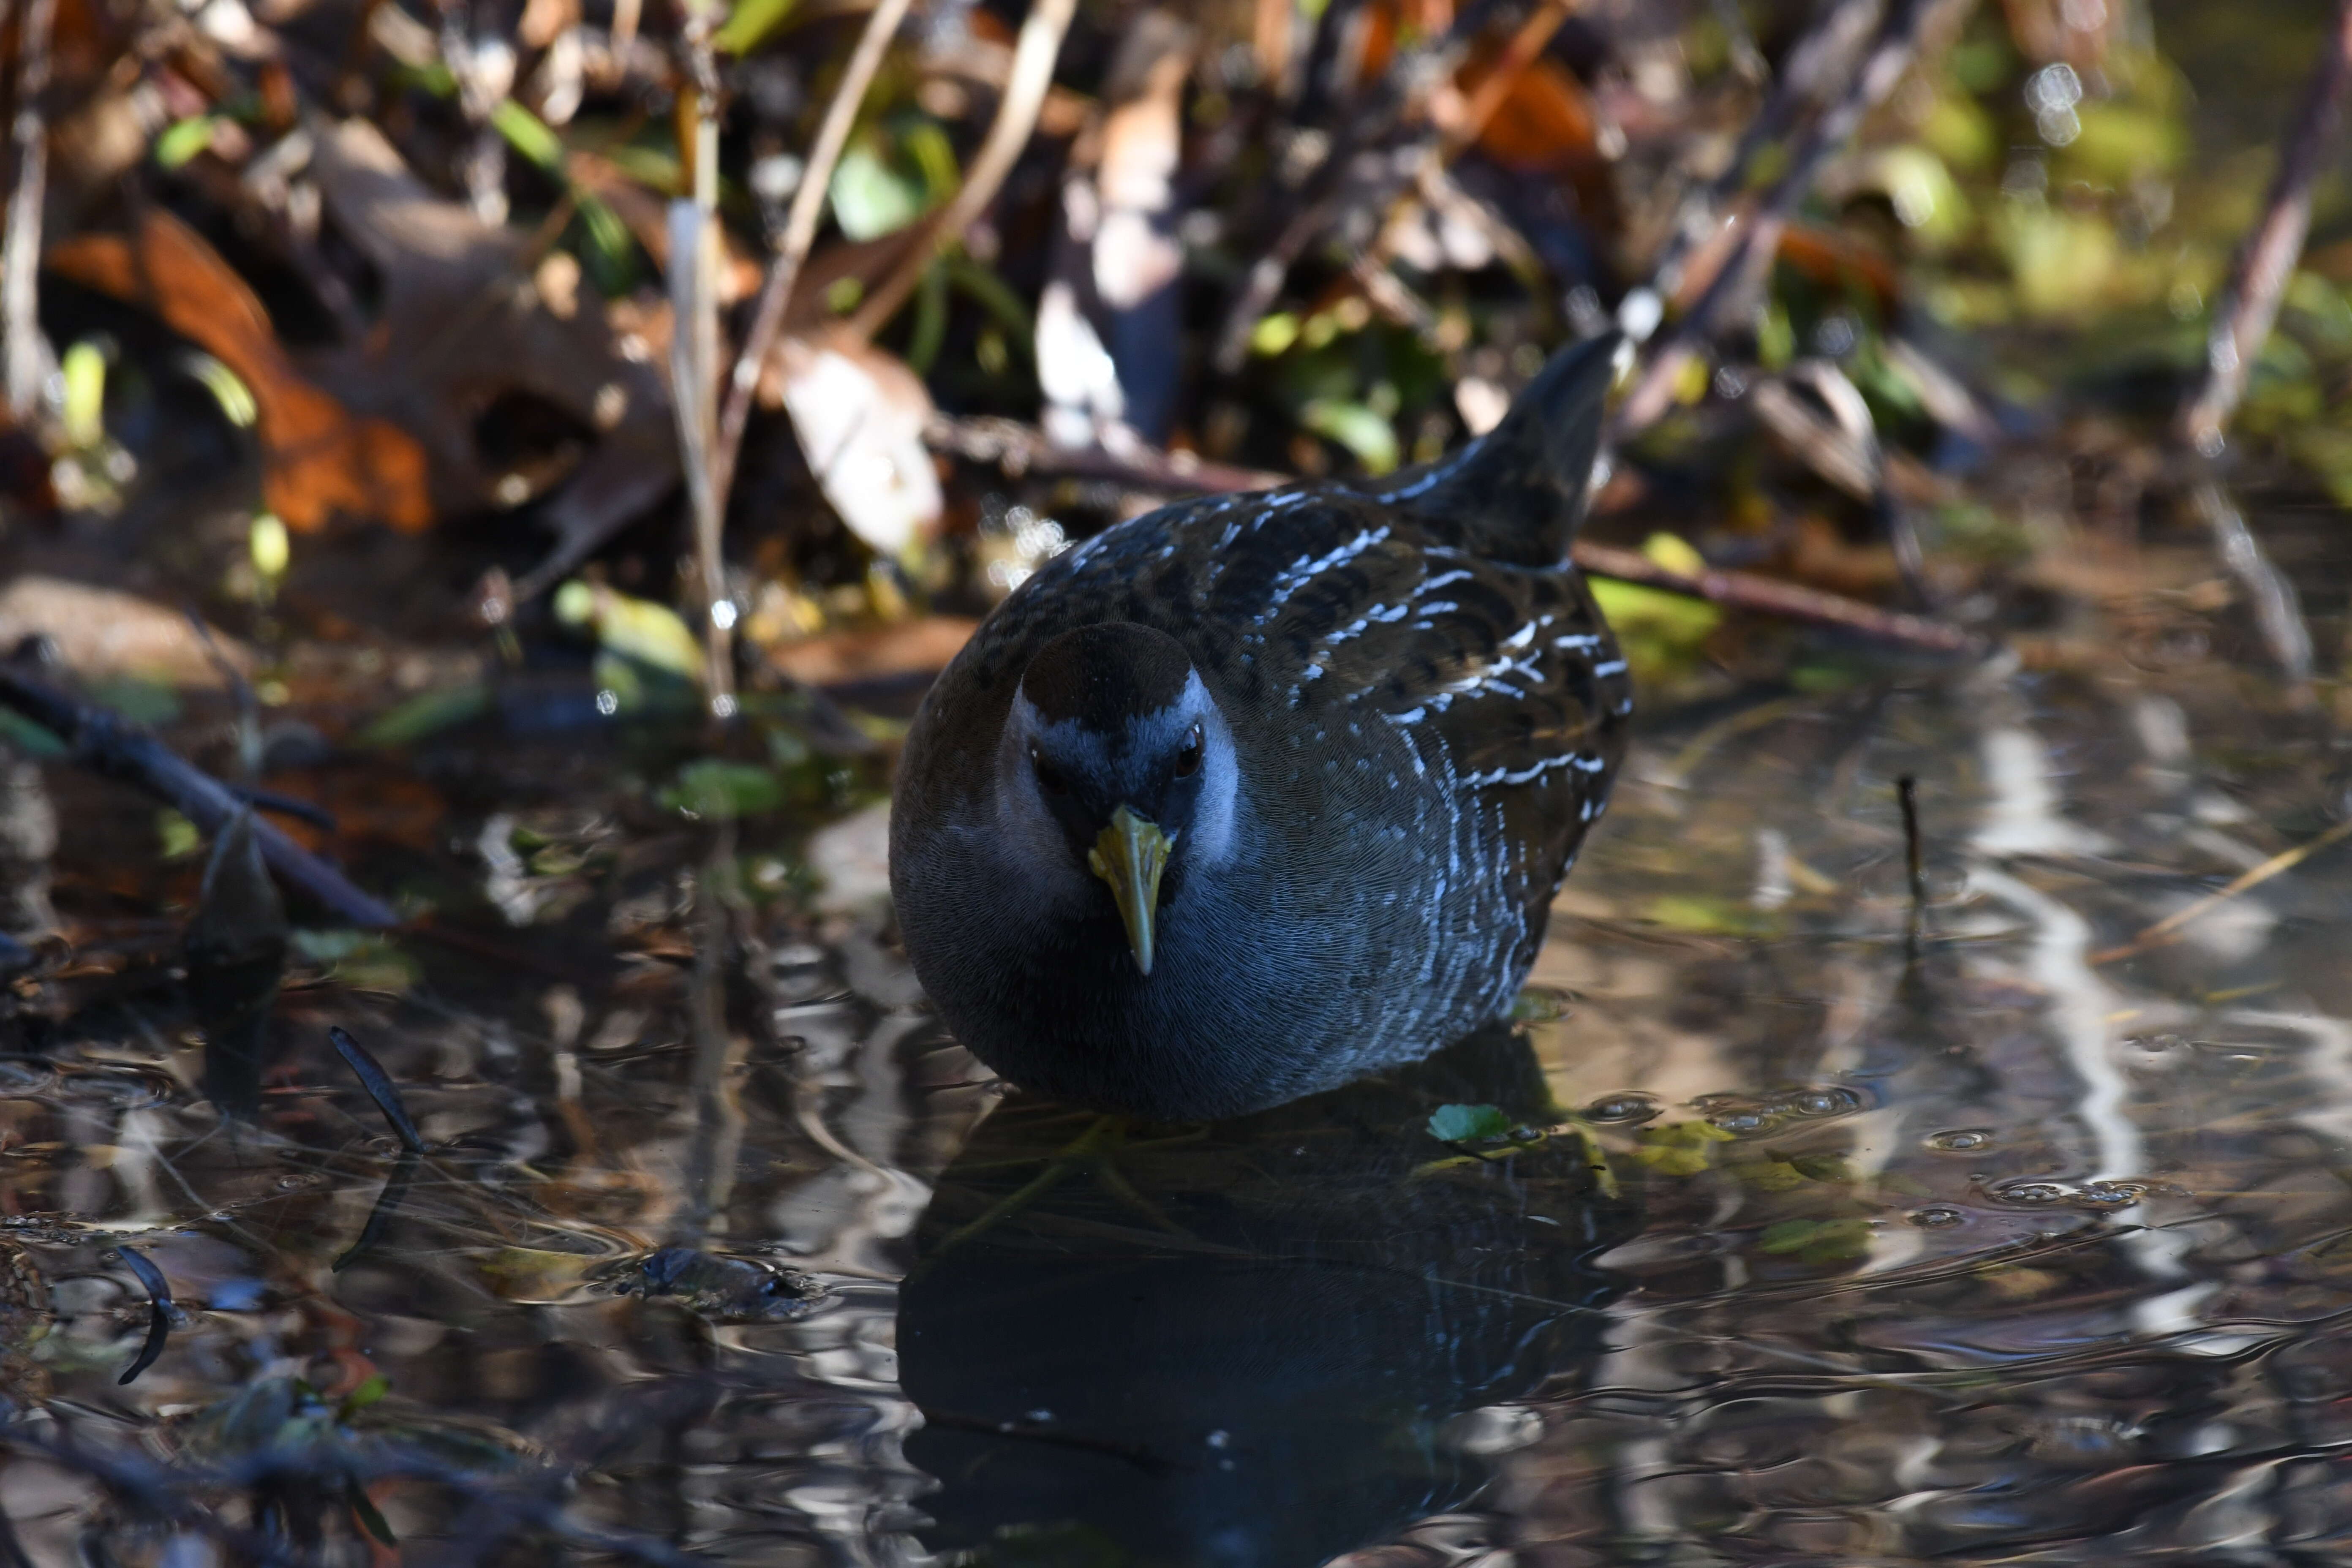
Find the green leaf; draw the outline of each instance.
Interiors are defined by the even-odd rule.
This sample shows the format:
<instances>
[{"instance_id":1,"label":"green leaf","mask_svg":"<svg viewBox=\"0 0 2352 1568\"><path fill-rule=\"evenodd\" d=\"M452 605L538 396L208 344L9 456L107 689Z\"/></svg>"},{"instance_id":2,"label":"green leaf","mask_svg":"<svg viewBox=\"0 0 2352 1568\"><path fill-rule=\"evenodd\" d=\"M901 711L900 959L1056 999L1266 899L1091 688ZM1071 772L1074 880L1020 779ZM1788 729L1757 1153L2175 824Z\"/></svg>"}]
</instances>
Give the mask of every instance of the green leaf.
<instances>
[{"instance_id":1,"label":"green leaf","mask_svg":"<svg viewBox=\"0 0 2352 1568\"><path fill-rule=\"evenodd\" d=\"M1024 354L1033 351L1034 328L1030 313L1017 293L992 269L960 253L951 253L942 261L950 282L998 321Z\"/></svg>"},{"instance_id":2,"label":"green leaf","mask_svg":"<svg viewBox=\"0 0 2352 1568\"><path fill-rule=\"evenodd\" d=\"M61 419L67 439L78 449L89 449L104 439L103 414L108 367L107 351L100 342L86 339L69 345L62 358L61 374L64 388Z\"/></svg>"},{"instance_id":3,"label":"green leaf","mask_svg":"<svg viewBox=\"0 0 2352 1568\"><path fill-rule=\"evenodd\" d=\"M577 211L585 247L582 258L596 288L609 299L625 295L633 288L638 269L635 238L616 212L604 199L582 192L576 193Z\"/></svg>"},{"instance_id":4,"label":"green leaf","mask_svg":"<svg viewBox=\"0 0 2352 1568\"><path fill-rule=\"evenodd\" d=\"M1450 1143L1481 1142L1507 1135L1512 1128L1510 1119L1498 1108L1489 1105L1449 1104L1437 1109L1428 1119L1427 1130L1433 1138Z\"/></svg>"},{"instance_id":5,"label":"green leaf","mask_svg":"<svg viewBox=\"0 0 2352 1568\"><path fill-rule=\"evenodd\" d=\"M520 102L510 98L501 100L491 111L491 124L514 150L546 172L562 178L565 172L565 150L560 138L543 121Z\"/></svg>"},{"instance_id":6,"label":"green leaf","mask_svg":"<svg viewBox=\"0 0 2352 1568\"><path fill-rule=\"evenodd\" d=\"M68 749L64 742L51 731L12 710L0 710L0 744L26 757L35 759L53 759L66 755Z\"/></svg>"},{"instance_id":7,"label":"green leaf","mask_svg":"<svg viewBox=\"0 0 2352 1568\"><path fill-rule=\"evenodd\" d=\"M665 806L705 817L730 820L776 809L786 802L783 782L768 767L704 758L682 769L676 783L662 792L659 799Z\"/></svg>"},{"instance_id":8,"label":"green leaf","mask_svg":"<svg viewBox=\"0 0 2352 1568\"><path fill-rule=\"evenodd\" d=\"M420 693L404 701L366 726L357 737L358 743L368 748L395 748L407 745L440 731L471 720L489 710L492 704L492 690L487 684L477 683Z\"/></svg>"},{"instance_id":9,"label":"green leaf","mask_svg":"<svg viewBox=\"0 0 2352 1568\"><path fill-rule=\"evenodd\" d=\"M178 169L209 148L215 132L215 116L198 115L181 119L165 129L155 140L153 153L159 166L168 171Z\"/></svg>"},{"instance_id":10,"label":"green leaf","mask_svg":"<svg viewBox=\"0 0 2352 1568\"><path fill-rule=\"evenodd\" d=\"M878 238L903 228L921 216L928 205L923 185L894 170L873 138L854 144L842 157L831 182L829 196L835 216L845 236L856 242Z\"/></svg>"},{"instance_id":11,"label":"green leaf","mask_svg":"<svg viewBox=\"0 0 2352 1568\"><path fill-rule=\"evenodd\" d=\"M397 1539L389 1525L362 1488L355 1484L349 1489L353 1512L367 1533L386 1547L397 1547Z\"/></svg>"},{"instance_id":12,"label":"green leaf","mask_svg":"<svg viewBox=\"0 0 2352 1568\"><path fill-rule=\"evenodd\" d=\"M388 1378L382 1373L366 1379L343 1398L341 1407L343 1415L347 1415L366 1408L382 1400L389 1391Z\"/></svg>"},{"instance_id":13,"label":"green leaf","mask_svg":"<svg viewBox=\"0 0 2352 1568\"><path fill-rule=\"evenodd\" d=\"M157 812L155 820L163 858L167 861L181 860L195 855L202 847L202 836L193 821L175 809L165 808Z\"/></svg>"},{"instance_id":14,"label":"green leaf","mask_svg":"<svg viewBox=\"0 0 2352 1568\"><path fill-rule=\"evenodd\" d=\"M750 53L790 18L797 0L738 0L726 22L712 35L712 45L719 53L740 56Z\"/></svg>"},{"instance_id":15,"label":"green leaf","mask_svg":"<svg viewBox=\"0 0 2352 1568\"><path fill-rule=\"evenodd\" d=\"M191 351L179 361L181 367L210 391L229 421L239 428L252 428L257 418L257 405L248 386L225 363L208 353Z\"/></svg>"},{"instance_id":16,"label":"green leaf","mask_svg":"<svg viewBox=\"0 0 2352 1568\"><path fill-rule=\"evenodd\" d=\"M1391 422L1364 403L1317 398L1303 408L1300 420L1306 427L1349 448L1372 475L1385 474L1397 467L1401 458L1400 444Z\"/></svg>"}]
</instances>

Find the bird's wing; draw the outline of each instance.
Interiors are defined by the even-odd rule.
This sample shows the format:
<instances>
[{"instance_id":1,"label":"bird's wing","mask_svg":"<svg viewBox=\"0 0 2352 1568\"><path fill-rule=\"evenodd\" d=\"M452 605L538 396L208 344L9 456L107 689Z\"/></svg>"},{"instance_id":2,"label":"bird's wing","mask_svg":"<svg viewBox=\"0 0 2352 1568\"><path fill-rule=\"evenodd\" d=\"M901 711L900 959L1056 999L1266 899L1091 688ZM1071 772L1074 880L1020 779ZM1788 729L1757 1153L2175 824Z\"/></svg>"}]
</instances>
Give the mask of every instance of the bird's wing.
<instances>
[{"instance_id":1,"label":"bird's wing","mask_svg":"<svg viewBox=\"0 0 2352 1568\"><path fill-rule=\"evenodd\" d=\"M1438 540L1393 509L1307 491L1299 503L1271 515L1235 512L1239 526L1222 568L1197 585L1201 611L1238 630L1242 649L1269 711L1294 710L1297 726L1369 716L1443 742L1446 761L1465 785L1505 788L1567 782L1551 774L1600 776L1615 762L1613 733L1630 701L1624 663L1582 583L1570 569L1526 567L1484 560Z\"/></svg>"}]
</instances>

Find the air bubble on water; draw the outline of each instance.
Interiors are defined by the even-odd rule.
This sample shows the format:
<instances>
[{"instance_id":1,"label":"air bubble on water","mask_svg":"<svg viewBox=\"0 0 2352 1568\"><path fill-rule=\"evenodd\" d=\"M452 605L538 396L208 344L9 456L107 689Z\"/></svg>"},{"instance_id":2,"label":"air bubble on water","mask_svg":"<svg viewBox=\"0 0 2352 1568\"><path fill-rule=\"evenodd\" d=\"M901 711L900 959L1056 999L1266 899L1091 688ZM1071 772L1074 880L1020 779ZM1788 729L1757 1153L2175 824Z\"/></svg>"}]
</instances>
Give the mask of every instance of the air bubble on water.
<instances>
[{"instance_id":1,"label":"air bubble on water","mask_svg":"<svg viewBox=\"0 0 2352 1568\"><path fill-rule=\"evenodd\" d=\"M2020 1182L2002 1189L1997 1194L2003 1202L2041 1206L2063 1202L2071 1195L2066 1188L2057 1184L2043 1182Z\"/></svg>"}]
</instances>

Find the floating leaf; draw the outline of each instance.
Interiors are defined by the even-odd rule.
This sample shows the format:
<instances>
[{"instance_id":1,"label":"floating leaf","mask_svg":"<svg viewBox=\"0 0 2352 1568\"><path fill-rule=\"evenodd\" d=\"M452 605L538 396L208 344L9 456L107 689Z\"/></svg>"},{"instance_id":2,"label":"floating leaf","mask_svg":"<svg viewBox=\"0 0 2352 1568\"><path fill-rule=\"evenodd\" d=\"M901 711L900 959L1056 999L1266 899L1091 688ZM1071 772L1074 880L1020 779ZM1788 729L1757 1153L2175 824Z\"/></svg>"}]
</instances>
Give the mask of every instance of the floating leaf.
<instances>
[{"instance_id":1,"label":"floating leaf","mask_svg":"<svg viewBox=\"0 0 2352 1568\"><path fill-rule=\"evenodd\" d=\"M661 792L660 800L666 807L719 820L730 820L773 810L786 804L784 784L772 768L705 758L682 769L676 783Z\"/></svg>"},{"instance_id":2,"label":"floating leaf","mask_svg":"<svg viewBox=\"0 0 2352 1568\"><path fill-rule=\"evenodd\" d=\"M416 694L368 724L357 736L358 743L368 748L397 748L488 712L494 698L489 686L477 683Z\"/></svg>"},{"instance_id":3,"label":"floating leaf","mask_svg":"<svg viewBox=\"0 0 2352 1568\"><path fill-rule=\"evenodd\" d=\"M1444 1142L1457 1143L1486 1141L1506 1136L1513 1127L1510 1119L1499 1109L1491 1105L1450 1104L1440 1107L1428 1118L1427 1128L1432 1136Z\"/></svg>"}]
</instances>

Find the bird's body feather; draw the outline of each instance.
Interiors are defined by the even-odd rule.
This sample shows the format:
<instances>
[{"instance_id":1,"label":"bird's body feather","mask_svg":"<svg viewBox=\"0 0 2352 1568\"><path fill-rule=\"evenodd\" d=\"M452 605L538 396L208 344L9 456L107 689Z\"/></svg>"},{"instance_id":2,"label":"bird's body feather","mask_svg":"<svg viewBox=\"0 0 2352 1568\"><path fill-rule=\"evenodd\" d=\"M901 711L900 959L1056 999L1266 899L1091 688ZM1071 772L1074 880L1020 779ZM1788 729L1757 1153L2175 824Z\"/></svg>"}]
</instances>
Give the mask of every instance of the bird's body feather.
<instances>
[{"instance_id":1,"label":"bird's body feather","mask_svg":"<svg viewBox=\"0 0 2352 1568\"><path fill-rule=\"evenodd\" d=\"M1540 942L1547 908L1613 778L1631 689L1606 626L1564 552L1593 456L1589 417L1559 440L1559 411L1451 463L1375 488L1330 484L1196 500L1118 525L1049 563L1008 599L940 679L910 735L893 824L893 879L902 929L924 984L967 1046L1015 1081L1070 1098L1161 1115L1225 1114L1276 1102L1421 1056L1507 1010ZM1138 973L1102 890L1042 877L999 828L993 760L1029 657L1061 633L1108 622L1153 627L1182 646L1231 733L1240 773L1225 855L1215 866L1187 865L1181 841L1161 895L1158 967ZM1553 507L1509 505L1547 481L1559 493ZM1588 368L1574 387L1596 408L1605 380Z\"/></svg>"}]
</instances>

